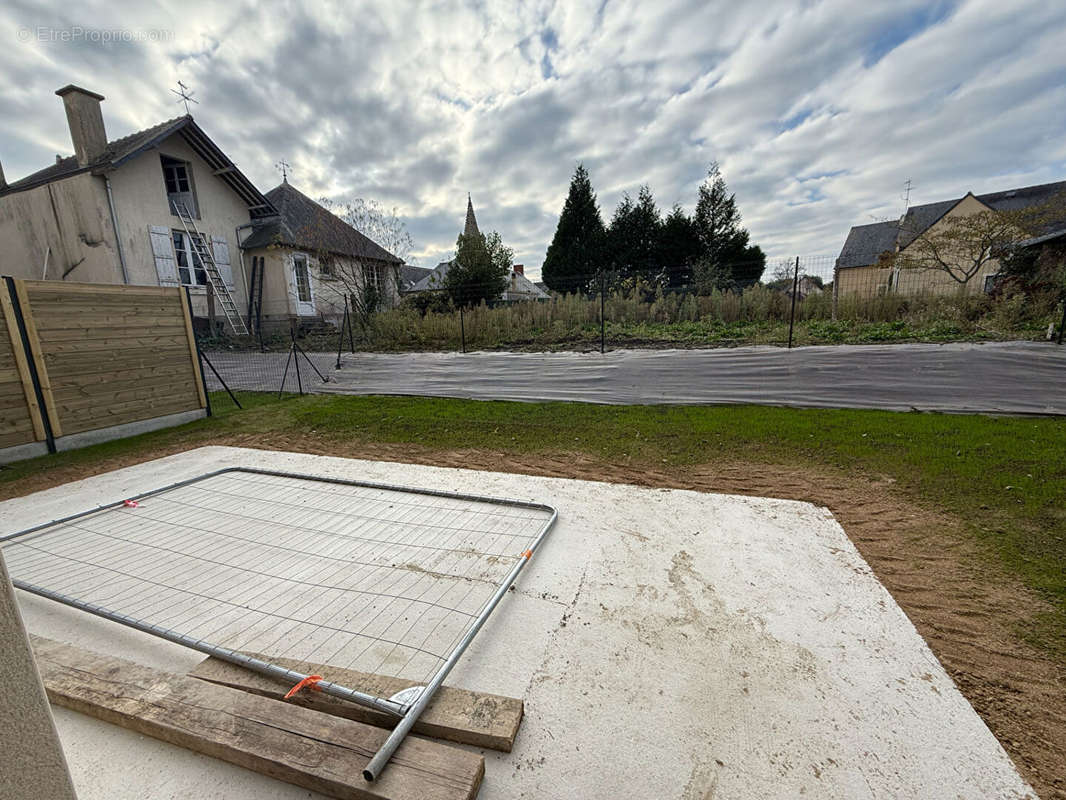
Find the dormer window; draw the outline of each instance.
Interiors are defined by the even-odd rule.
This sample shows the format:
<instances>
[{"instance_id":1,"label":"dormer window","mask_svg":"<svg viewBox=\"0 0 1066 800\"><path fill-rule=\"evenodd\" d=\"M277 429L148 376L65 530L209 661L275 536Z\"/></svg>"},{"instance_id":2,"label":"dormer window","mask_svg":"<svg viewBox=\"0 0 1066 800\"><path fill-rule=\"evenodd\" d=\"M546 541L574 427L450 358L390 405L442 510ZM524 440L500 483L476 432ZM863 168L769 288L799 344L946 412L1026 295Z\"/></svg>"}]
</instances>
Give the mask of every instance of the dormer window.
<instances>
[{"instance_id":1,"label":"dormer window","mask_svg":"<svg viewBox=\"0 0 1066 800\"><path fill-rule=\"evenodd\" d=\"M188 162L166 156L161 156L164 183L171 213L177 215L179 205L183 207L189 216L199 219L199 213L192 179L191 166Z\"/></svg>"}]
</instances>

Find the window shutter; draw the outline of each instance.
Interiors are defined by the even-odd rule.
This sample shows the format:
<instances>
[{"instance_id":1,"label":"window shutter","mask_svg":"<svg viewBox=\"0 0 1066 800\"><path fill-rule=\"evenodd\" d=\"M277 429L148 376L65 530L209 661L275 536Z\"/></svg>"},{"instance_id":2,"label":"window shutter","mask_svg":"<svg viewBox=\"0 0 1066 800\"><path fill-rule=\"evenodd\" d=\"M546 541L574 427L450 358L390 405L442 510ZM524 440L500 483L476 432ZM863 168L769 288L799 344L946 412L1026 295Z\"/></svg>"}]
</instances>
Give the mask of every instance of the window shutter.
<instances>
[{"instance_id":1,"label":"window shutter","mask_svg":"<svg viewBox=\"0 0 1066 800\"><path fill-rule=\"evenodd\" d=\"M158 277L159 285L167 287L180 286L180 281L177 269L170 229L166 227L149 225L148 231Z\"/></svg>"},{"instance_id":2,"label":"window shutter","mask_svg":"<svg viewBox=\"0 0 1066 800\"><path fill-rule=\"evenodd\" d=\"M216 236L212 236L212 245L213 257L225 284L228 290L232 292L234 288L232 265L231 266L228 244L224 237Z\"/></svg>"}]
</instances>

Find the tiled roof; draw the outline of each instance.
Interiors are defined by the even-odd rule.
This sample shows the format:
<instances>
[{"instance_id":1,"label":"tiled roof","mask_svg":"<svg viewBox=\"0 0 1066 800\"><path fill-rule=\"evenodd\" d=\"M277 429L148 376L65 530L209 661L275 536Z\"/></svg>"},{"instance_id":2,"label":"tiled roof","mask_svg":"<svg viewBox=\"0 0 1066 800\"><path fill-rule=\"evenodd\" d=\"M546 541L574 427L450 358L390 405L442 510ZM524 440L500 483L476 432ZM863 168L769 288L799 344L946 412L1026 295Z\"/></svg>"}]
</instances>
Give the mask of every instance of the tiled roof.
<instances>
[{"instance_id":1,"label":"tiled roof","mask_svg":"<svg viewBox=\"0 0 1066 800\"><path fill-rule=\"evenodd\" d=\"M180 133L186 142L208 165L249 207L252 217L259 217L273 213L273 209L262 194L194 121L190 114L157 124L152 127L109 142L102 156L87 166L81 167L74 156L59 159L56 163L10 184L0 193L0 197L13 193L30 189L86 171L113 169L173 135Z\"/></svg>"},{"instance_id":2,"label":"tiled roof","mask_svg":"<svg viewBox=\"0 0 1066 800\"><path fill-rule=\"evenodd\" d=\"M892 221L852 227L836 263L842 268L873 265L884 251L895 251L897 243L902 250L941 218L964 198L960 198L910 207L900 222ZM977 200L997 211L1017 210L1048 202L1059 196L1066 198L1066 181L1061 181L974 196ZM1057 225L1066 220L1061 219L1052 224Z\"/></svg>"},{"instance_id":3,"label":"tiled roof","mask_svg":"<svg viewBox=\"0 0 1066 800\"><path fill-rule=\"evenodd\" d=\"M193 119L187 115L169 120L152 127L109 142L103 155L93 163L85 167L80 167L74 155L59 159L56 163L9 184L2 193L15 192L35 187L86 170L122 162L148 144L156 140L171 135Z\"/></svg>"},{"instance_id":4,"label":"tiled roof","mask_svg":"<svg viewBox=\"0 0 1066 800\"><path fill-rule=\"evenodd\" d=\"M403 282L405 289L412 287L433 271L428 268L405 264L400 267L400 277Z\"/></svg>"},{"instance_id":5,"label":"tiled roof","mask_svg":"<svg viewBox=\"0 0 1066 800\"><path fill-rule=\"evenodd\" d=\"M895 221L888 221L852 227L838 258L837 265L842 268L864 266L875 263L882 252L894 250L899 224Z\"/></svg>"},{"instance_id":6,"label":"tiled roof","mask_svg":"<svg viewBox=\"0 0 1066 800\"><path fill-rule=\"evenodd\" d=\"M337 216L287 183L283 183L266 193L266 197L277 210L279 216L255 228L241 246L245 250L277 244L317 251L400 264L401 260L381 247Z\"/></svg>"},{"instance_id":7,"label":"tiled roof","mask_svg":"<svg viewBox=\"0 0 1066 800\"><path fill-rule=\"evenodd\" d=\"M440 262L435 268L431 270L412 287L410 291L415 292L433 290L442 288L444 284L444 280L450 269L454 261Z\"/></svg>"}]
</instances>

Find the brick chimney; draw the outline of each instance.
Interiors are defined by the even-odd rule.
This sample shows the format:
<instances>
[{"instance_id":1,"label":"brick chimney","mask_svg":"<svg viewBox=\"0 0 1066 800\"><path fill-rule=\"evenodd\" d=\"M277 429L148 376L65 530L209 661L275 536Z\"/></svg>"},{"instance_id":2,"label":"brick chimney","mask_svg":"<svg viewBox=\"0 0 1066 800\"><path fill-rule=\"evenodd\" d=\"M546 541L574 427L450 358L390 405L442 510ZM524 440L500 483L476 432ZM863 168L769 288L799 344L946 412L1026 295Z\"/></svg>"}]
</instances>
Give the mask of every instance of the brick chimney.
<instances>
[{"instance_id":1,"label":"brick chimney","mask_svg":"<svg viewBox=\"0 0 1066 800\"><path fill-rule=\"evenodd\" d=\"M516 274L524 276L524 265L520 264L513 265L513 270Z\"/></svg>"},{"instance_id":2,"label":"brick chimney","mask_svg":"<svg viewBox=\"0 0 1066 800\"><path fill-rule=\"evenodd\" d=\"M102 117L100 104L105 98L101 95L73 85L68 85L54 92L63 99L72 141L79 166L85 167L97 161L107 149L107 138Z\"/></svg>"}]
</instances>

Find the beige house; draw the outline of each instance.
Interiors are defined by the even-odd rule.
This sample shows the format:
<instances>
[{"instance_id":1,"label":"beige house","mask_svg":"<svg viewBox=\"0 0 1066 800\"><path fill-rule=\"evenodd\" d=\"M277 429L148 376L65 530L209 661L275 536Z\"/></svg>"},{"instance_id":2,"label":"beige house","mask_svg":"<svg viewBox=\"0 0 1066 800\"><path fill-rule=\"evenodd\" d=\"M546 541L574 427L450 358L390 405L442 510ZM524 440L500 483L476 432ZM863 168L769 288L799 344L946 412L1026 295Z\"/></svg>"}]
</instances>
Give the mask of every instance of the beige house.
<instances>
[{"instance_id":1,"label":"beige house","mask_svg":"<svg viewBox=\"0 0 1066 800\"><path fill-rule=\"evenodd\" d=\"M55 92L63 99L75 155L57 158L56 163L8 185L0 172L0 273L28 279L190 287L195 315L206 316L208 275L191 240L197 236L209 247L223 280L239 306L248 299L248 286L240 261L239 242L256 221L276 214L274 207L188 115L164 122L146 130L108 142L101 112L102 95L71 85ZM176 203L183 203L192 217L192 232L176 213Z\"/></svg>"},{"instance_id":2,"label":"beige house","mask_svg":"<svg viewBox=\"0 0 1066 800\"><path fill-rule=\"evenodd\" d=\"M259 321L264 329L288 325L290 320L302 324L323 320L339 325L344 313L346 296L359 292L368 284L374 287L381 307L393 306L399 301L401 259L391 254L337 216L296 189L286 181L265 194L277 215L257 221L241 245L251 284L252 329Z\"/></svg>"},{"instance_id":3,"label":"beige house","mask_svg":"<svg viewBox=\"0 0 1066 800\"><path fill-rule=\"evenodd\" d=\"M875 296L893 292L909 295L988 292L993 288L1000 264L994 259L985 262L965 284L961 284L943 270L908 268L906 256L921 247L918 240L948 230L957 218L989 211L1015 211L1053 202L1066 191L1066 182L1058 182L975 196L971 192L957 199L910 207L899 220L856 226L851 229L835 265L834 290L838 297L853 296Z\"/></svg>"}]
</instances>

